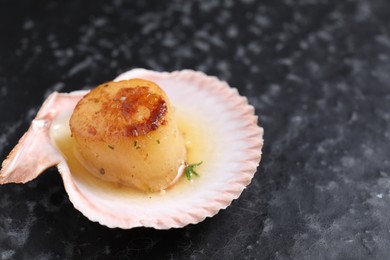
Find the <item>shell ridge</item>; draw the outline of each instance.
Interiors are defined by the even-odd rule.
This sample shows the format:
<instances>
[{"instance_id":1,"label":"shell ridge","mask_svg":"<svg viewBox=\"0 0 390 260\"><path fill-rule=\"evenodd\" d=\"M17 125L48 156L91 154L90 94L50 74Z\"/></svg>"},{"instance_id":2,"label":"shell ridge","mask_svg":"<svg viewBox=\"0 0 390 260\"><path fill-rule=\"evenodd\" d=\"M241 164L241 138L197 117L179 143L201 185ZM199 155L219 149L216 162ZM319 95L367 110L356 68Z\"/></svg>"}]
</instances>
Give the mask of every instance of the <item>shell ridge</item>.
<instances>
[{"instance_id":1,"label":"shell ridge","mask_svg":"<svg viewBox=\"0 0 390 260\"><path fill-rule=\"evenodd\" d=\"M38 176L45 170L59 163L60 155L51 142L49 135L51 113L52 107L58 98L58 93L54 92L46 99L26 133L19 139L18 143L11 151L2 165L2 168L0 172L0 183L3 184L12 182L19 183L25 183L34 179Z\"/></svg>"}]
</instances>

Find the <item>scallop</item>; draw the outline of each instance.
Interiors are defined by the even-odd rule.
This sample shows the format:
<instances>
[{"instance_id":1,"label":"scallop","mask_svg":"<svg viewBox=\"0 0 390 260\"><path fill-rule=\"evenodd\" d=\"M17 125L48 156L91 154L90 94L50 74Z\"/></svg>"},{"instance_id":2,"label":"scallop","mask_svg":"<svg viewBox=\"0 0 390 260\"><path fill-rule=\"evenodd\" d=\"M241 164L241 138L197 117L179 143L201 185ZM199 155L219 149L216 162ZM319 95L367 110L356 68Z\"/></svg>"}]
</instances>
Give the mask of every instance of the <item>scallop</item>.
<instances>
[{"instance_id":1,"label":"scallop","mask_svg":"<svg viewBox=\"0 0 390 260\"><path fill-rule=\"evenodd\" d=\"M200 72L189 70L170 72L158 72L141 69L134 69L120 75L112 82L104 84L93 90L51 94L43 104L28 130L3 163L0 173L0 183L24 183L34 179L50 167L57 166L70 200L76 209L83 213L90 220L112 228L128 229L141 226L159 229L179 228L191 224L196 224L226 208L239 196L251 181L260 162L263 143L263 129L258 126L258 119L246 98L239 95L236 89L230 87L224 82ZM116 125L123 119L116 119L110 124L104 125L99 113L110 111L103 103L122 109L134 102L139 103L136 111L129 120L138 124L127 124L112 129L109 125ZM153 97L143 103L138 99L126 102L132 96L121 90L124 84L128 90L141 86L147 87L141 97ZM144 118L152 118L154 123L153 129L142 127ZM108 92L107 102L94 96L95 91ZM83 103L96 102L95 110L84 110ZM85 122L82 116L86 114L97 115L92 121ZM159 111L160 116L154 117L150 112ZM160 97L165 103L165 108L161 109Z\"/></svg>"},{"instance_id":2,"label":"scallop","mask_svg":"<svg viewBox=\"0 0 390 260\"><path fill-rule=\"evenodd\" d=\"M113 82L107 82L93 89L79 101L73 112L69 123L74 143L74 151L78 156L79 161L95 176L106 181L136 188L145 192L154 192L164 190L175 183L182 174L186 159L186 151L183 138L179 131L174 111L164 91L155 83L141 79L132 79Z\"/></svg>"}]
</instances>

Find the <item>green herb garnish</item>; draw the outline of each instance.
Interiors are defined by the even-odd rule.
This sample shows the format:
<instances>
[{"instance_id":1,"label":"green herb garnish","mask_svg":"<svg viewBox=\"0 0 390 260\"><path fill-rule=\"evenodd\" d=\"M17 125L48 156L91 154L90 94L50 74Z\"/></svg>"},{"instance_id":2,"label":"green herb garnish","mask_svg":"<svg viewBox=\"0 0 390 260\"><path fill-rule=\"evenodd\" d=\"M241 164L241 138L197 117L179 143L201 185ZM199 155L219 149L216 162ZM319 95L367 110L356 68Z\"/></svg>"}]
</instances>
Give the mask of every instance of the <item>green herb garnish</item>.
<instances>
[{"instance_id":1,"label":"green herb garnish","mask_svg":"<svg viewBox=\"0 0 390 260\"><path fill-rule=\"evenodd\" d=\"M110 145L108 145L109 148L113 150L114 148L114 146Z\"/></svg>"},{"instance_id":2,"label":"green herb garnish","mask_svg":"<svg viewBox=\"0 0 390 260\"><path fill-rule=\"evenodd\" d=\"M186 168L185 169L185 173L187 180L191 180L193 175L199 176L199 175L195 170L196 167L200 166L203 162L202 160L201 162L192 164L187 164Z\"/></svg>"},{"instance_id":3,"label":"green herb garnish","mask_svg":"<svg viewBox=\"0 0 390 260\"><path fill-rule=\"evenodd\" d=\"M134 141L134 147L138 146L137 145L137 141Z\"/></svg>"},{"instance_id":4,"label":"green herb garnish","mask_svg":"<svg viewBox=\"0 0 390 260\"><path fill-rule=\"evenodd\" d=\"M160 140L157 140L157 143L160 144Z\"/></svg>"}]
</instances>

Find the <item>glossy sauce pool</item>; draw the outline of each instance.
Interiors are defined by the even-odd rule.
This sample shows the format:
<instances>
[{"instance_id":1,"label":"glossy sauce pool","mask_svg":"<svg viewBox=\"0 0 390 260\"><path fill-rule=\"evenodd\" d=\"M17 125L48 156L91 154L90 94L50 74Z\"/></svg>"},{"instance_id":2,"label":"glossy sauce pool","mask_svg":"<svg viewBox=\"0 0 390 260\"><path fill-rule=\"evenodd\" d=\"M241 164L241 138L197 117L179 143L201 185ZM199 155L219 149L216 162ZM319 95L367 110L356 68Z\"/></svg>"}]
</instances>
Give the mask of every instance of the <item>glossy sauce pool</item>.
<instances>
[{"instance_id":1,"label":"glossy sauce pool","mask_svg":"<svg viewBox=\"0 0 390 260\"><path fill-rule=\"evenodd\" d=\"M78 184L86 187L94 193L104 194L116 199L123 199L129 202L135 202L144 203L153 200L163 200L170 197L175 197L188 192L196 192L208 178L207 173L207 166L214 160L215 148L211 144L213 143L212 132L207 126L208 124L198 117L188 111L182 110L180 111L176 110L176 115L179 129L184 139L186 146L188 163L196 163L203 161L202 165L196 168L200 176L193 176L191 181L187 180L184 173L180 180L170 188L164 191L155 193L144 193L133 188L100 180L87 170L78 159L76 159L74 148L74 141L70 134L69 122L70 114L64 114L53 121L50 131L50 134L56 145L65 158L73 177Z\"/></svg>"}]
</instances>

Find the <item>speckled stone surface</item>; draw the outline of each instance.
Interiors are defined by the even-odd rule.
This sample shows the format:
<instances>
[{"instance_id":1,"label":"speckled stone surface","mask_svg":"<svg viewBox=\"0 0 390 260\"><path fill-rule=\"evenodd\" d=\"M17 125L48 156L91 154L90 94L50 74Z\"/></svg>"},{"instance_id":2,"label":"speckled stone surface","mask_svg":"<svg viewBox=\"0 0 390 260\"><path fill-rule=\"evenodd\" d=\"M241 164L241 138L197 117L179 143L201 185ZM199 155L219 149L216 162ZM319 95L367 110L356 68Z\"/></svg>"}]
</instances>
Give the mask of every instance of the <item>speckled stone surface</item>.
<instances>
[{"instance_id":1,"label":"speckled stone surface","mask_svg":"<svg viewBox=\"0 0 390 260\"><path fill-rule=\"evenodd\" d=\"M50 169L37 179L25 185L8 184L0 187L0 259L390 259L390 2L383 0L340 1L308 0L256 1L252 0L200 1L88 1L20 1L2 0L0 4L0 149L2 161L25 131L45 97L53 91L69 91L93 86L112 79L121 72L137 67L163 71L190 68L216 75L238 89L255 107L265 131L265 144L262 162L251 184L229 208L199 224L179 229L161 231L143 228L129 230L111 229L89 221L73 207L68 198L56 169Z\"/></svg>"}]
</instances>

